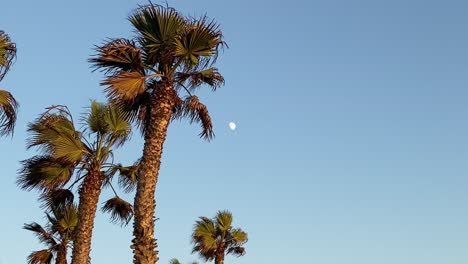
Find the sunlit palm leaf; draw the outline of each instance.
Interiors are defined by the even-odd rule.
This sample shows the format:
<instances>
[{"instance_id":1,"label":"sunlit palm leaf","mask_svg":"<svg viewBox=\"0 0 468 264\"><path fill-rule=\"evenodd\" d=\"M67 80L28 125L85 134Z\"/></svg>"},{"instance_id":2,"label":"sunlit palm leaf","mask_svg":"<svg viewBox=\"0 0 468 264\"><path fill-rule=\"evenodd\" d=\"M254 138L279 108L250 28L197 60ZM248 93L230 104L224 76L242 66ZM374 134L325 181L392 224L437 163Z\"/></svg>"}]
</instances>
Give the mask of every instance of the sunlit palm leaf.
<instances>
[{"instance_id":1,"label":"sunlit palm leaf","mask_svg":"<svg viewBox=\"0 0 468 264\"><path fill-rule=\"evenodd\" d=\"M209 66L211 62L214 62L217 58L219 47L225 45L222 33L219 29L219 27L213 20L209 21L207 17L203 17L198 19L193 19L184 29L178 36L176 43L175 56L178 57L184 61L184 65L186 69L199 68L203 68Z\"/></svg>"},{"instance_id":2,"label":"sunlit palm leaf","mask_svg":"<svg viewBox=\"0 0 468 264\"><path fill-rule=\"evenodd\" d=\"M135 71L130 72L120 72L115 75L108 78L101 83L103 85L108 86L105 91L110 99L117 101L123 100L128 101L132 101L139 96L145 91L145 87L146 77L139 72Z\"/></svg>"},{"instance_id":3,"label":"sunlit palm leaf","mask_svg":"<svg viewBox=\"0 0 468 264\"><path fill-rule=\"evenodd\" d=\"M106 124L110 140L114 142L117 146L121 146L125 142L127 141L131 134L131 125L128 118L125 114L121 109L114 105L107 105L105 115L103 116L103 120Z\"/></svg>"}]
</instances>

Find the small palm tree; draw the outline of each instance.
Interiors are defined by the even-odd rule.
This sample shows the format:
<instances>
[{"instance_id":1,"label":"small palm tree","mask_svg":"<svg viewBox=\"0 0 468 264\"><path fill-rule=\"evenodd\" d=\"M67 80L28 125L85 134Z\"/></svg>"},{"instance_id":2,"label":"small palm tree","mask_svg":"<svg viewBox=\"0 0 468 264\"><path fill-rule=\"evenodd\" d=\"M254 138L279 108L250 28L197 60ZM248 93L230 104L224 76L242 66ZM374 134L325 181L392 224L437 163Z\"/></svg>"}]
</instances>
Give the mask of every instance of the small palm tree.
<instances>
[{"instance_id":1,"label":"small palm tree","mask_svg":"<svg viewBox=\"0 0 468 264\"><path fill-rule=\"evenodd\" d=\"M5 135L13 133L14 126L16 122L18 104L14 97L12 96L10 92L4 90L0 90L0 135ZM2 81L4 77L9 70L16 56L16 47L15 43L11 42L9 36L5 32L0 30L0 81Z\"/></svg>"},{"instance_id":2,"label":"small palm tree","mask_svg":"<svg viewBox=\"0 0 468 264\"><path fill-rule=\"evenodd\" d=\"M96 68L104 71L107 75L102 84L107 87L105 90L110 101L125 110L130 117L137 121L144 134L145 141L139 174L135 199L135 218L132 245L134 253L133 264L153 264L158 261L156 241L154 237L155 193L163 147L168 127L172 120L186 117L192 122L200 122L202 129L200 136L208 140L214 137L211 119L206 106L194 94L196 90L204 85L209 86L214 91L224 83L224 78L213 65L216 60L219 49L225 45L222 33L215 22L205 17L195 18L183 16L173 8L150 4L136 10L129 19L137 34L134 39L112 39L97 49L97 55L90 60Z\"/></svg>"},{"instance_id":3,"label":"small palm tree","mask_svg":"<svg viewBox=\"0 0 468 264\"><path fill-rule=\"evenodd\" d=\"M84 127L82 132L77 130L71 114L65 106L52 106L34 122L29 125L30 136L28 142L28 147L38 147L40 154L22 162L23 166L18 181L21 188L29 190L36 189L42 191L41 199L48 206L59 206L73 199L73 187L79 185L78 221L74 241L72 260L73 264L88 263L91 249L91 240L94 221L100 194L103 186L111 186L116 196L106 202L101 210L112 213L112 220L122 220L124 224L128 223L133 213L132 206L118 196L111 184L111 179L116 172L120 171L120 177L126 179L118 181L127 189L132 189L127 185L136 183L135 175L130 172L136 170L113 164L113 149L123 144L130 136L131 126L118 109L109 105L92 102L89 112L82 119ZM74 175L76 180L71 180Z\"/></svg>"},{"instance_id":4,"label":"small palm tree","mask_svg":"<svg viewBox=\"0 0 468 264\"><path fill-rule=\"evenodd\" d=\"M169 264L182 264L178 259L174 258L170 260ZM190 262L190 264L197 264L199 263L195 261L191 261L193 262Z\"/></svg>"},{"instance_id":5,"label":"small palm tree","mask_svg":"<svg viewBox=\"0 0 468 264\"><path fill-rule=\"evenodd\" d=\"M71 246L75 230L78 220L77 210L76 206L72 204L65 205L67 206L53 208L51 209L52 215L46 213L49 223L44 227L35 222L29 224L25 224L23 228L33 232L38 237L39 241L45 244L48 248L32 252L28 257L28 264L51 264L55 257L55 264L67 264L67 249Z\"/></svg>"},{"instance_id":6,"label":"small palm tree","mask_svg":"<svg viewBox=\"0 0 468 264\"><path fill-rule=\"evenodd\" d=\"M207 261L215 260L215 264L224 264L224 258L228 253L239 257L245 254L245 248L242 246L248 241L247 233L239 228L232 228L232 222L233 218L231 213L228 211L219 211L213 220L206 217L202 217L196 222L192 236L192 242L194 245L193 252L198 252L203 259Z\"/></svg>"}]
</instances>

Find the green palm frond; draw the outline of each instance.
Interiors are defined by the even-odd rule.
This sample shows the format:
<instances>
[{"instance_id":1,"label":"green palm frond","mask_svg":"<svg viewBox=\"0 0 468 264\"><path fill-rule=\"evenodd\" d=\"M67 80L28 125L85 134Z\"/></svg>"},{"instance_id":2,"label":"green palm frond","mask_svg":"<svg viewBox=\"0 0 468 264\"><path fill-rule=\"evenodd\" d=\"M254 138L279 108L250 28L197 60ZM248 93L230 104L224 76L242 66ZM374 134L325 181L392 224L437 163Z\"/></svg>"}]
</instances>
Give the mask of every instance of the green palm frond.
<instances>
[{"instance_id":1,"label":"green palm frond","mask_svg":"<svg viewBox=\"0 0 468 264\"><path fill-rule=\"evenodd\" d=\"M238 228L235 229L232 229L231 234L233 242L234 242L238 244L242 244L248 241L248 237L247 233L242 230Z\"/></svg>"},{"instance_id":2,"label":"green palm frond","mask_svg":"<svg viewBox=\"0 0 468 264\"><path fill-rule=\"evenodd\" d=\"M63 187L70 179L73 173L73 167L68 164L59 161L49 156L35 156L35 157L22 161L22 168L19 172L19 176L16 183L23 189L29 190L36 189L43 190L45 191Z\"/></svg>"},{"instance_id":3,"label":"green palm frond","mask_svg":"<svg viewBox=\"0 0 468 264\"><path fill-rule=\"evenodd\" d=\"M28 257L27 262L29 264L51 264L53 259L53 253L49 250L38 250L40 251L35 251L31 253Z\"/></svg>"},{"instance_id":4,"label":"green palm frond","mask_svg":"<svg viewBox=\"0 0 468 264\"><path fill-rule=\"evenodd\" d=\"M106 105L93 100L92 102L91 100L91 105L88 112L84 115L83 120L87 125L86 129L89 129L92 133L96 133L105 134L107 131L107 125L104 119L106 111Z\"/></svg>"},{"instance_id":5,"label":"green palm frond","mask_svg":"<svg viewBox=\"0 0 468 264\"><path fill-rule=\"evenodd\" d=\"M102 206L102 211L106 213L110 213L111 215L111 221L114 222L119 222L123 225L127 225L133 216L133 208L131 204L122 199L118 197L115 197L110 199L105 202L103 208Z\"/></svg>"},{"instance_id":6,"label":"green palm frond","mask_svg":"<svg viewBox=\"0 0 468 264\"><path fill-rule=\"evenodd\" d=\"M16 122L17 114L17 110L19 105L13 96L9 92L4 90L0 90L0 135L5 135L13 133L13 130Z\"/></svg>"},{"instance_id":7,"label":"green palm frond","mask_svg":"<svg viewBox=\"0 0 468 264\"><path fill-rule=\"evenodd\" d=\"M53 226L53 230L59 233L64 237L69 239L72 235L78 223L78 210L76 206L72 203L64 207L60 208L53 208L53 213L56 220L57 220Z\"/></svg>"},{"instance_id":8,"label":"green palm frond","mask_svg":"<svg viewBox=\"0 0 468 264\"><path fill-rule=\"evenodd\" d=\"M137 9L129 18L129 20L137 30L138 36L138 41L143 51L144 60L147 65L154 66L158 65L159 71L165 72L172 65L174 58L173 54L176 44L176 38L186 22L182 15L178 13L175 9L165 7L158 5L150 4Z\"/></svg>"},{"instance_id":9,"label":"green palm frond","mask_svg":"<svg viewBox=\"0 0 468 264\"><path fill-rule=\"evenodd\" d=\"M216 216L216 228L222 233L228 232L231 230L232 226L231 227L233 218L231 213L228 211L219 211Z\"/></svg>"},{"instance_id":10,"label":"green palm frond","mask_svg":"<svg viewBox=\"0 0 468 264\"><path fill-rule=\"evenodd\" d=\"M180 104L176 107L175 112L173 116L174 119L181 118L188 118L191 123L196 122L201 124L202 131L199 136L209 141L215 136L214 134L212 122L207 108L204 104L200 102L197 96L189 96Z\"/></svg>"},{"instance_id":11,"label":"green palm frond","mask_svg":"<svg viewBox=\"0 0 468 264\"><path fill-rule=\"evenodd\" d=\"M72 120L71 119L71 115L66 107L58 106L52 106L47 112L42 115L34 122L29 124L28 129L30 136L28 140L28 148L36 146L46 154L51 156L55 159L60 160L64 160L71 163L75 163L81 159L84 151L85 151L81 141L81 134L77 131L76 131Z\"/></svg>"},{"instance_id":12,"label":"green palm frond","mask_svg":"<svg viewBox=\"0 0 468 264\"><path fill-rule=\"evenodd\" d=\"M114 105L109 104L106 108L107 110L104 115L103 119L107 126L107 132L109 140L119 146L123 145L129 138L131 134L131 125L128 119L123 111L118 107Z\"/></svg>"},{"instance_id":13,"label":"green palm frond","mask_svg":"<svg viewBox=\"0 0 468 264\"><path fill-rule=\"evenodd\" d=\"M219 28L218 24L214 20L210 20L205 16L197 19L192 19L184 28L184 29L178 36L176 43L175 56L182 60L185 69L198 69L208 67L211 63L215 62L218 55L219 48L225 46L222 33Z\"/></svg>"}]
</instances>

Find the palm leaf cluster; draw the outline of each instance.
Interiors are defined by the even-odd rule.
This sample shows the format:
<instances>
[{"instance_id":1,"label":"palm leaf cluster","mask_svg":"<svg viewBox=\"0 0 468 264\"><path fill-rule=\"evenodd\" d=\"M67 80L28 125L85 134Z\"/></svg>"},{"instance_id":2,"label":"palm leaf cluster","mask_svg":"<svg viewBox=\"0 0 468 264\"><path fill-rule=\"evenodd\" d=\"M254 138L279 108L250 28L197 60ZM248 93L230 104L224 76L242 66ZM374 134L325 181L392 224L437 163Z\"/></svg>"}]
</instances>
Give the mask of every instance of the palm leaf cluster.
<instances>
[{"instance_id":1,"label":"palm leaf cluster","mask_svg":"<svg viewBox=\"0 0 468 264\"><path fill-rule=\"evenodd\" d=\"M215 260L216 263L222 260L226 254L231 254L238 257L245 254L245 248L242 246L248 241L248 234L239 228L233 228L232 223L233 219L232 214L228 211L219 211L214 219L211 219L206 217L202 217L196 222L192 236L192 242L194 245L193 252L198 252L203 259L207 261Z\"/></svg>"},{"instance_id":2,"label":"palm leaf cluster","mask_svg":"<svg viewBox=\"0 0 468 264\"><path fill-rule=\"evenodd\" d=\"M30 254L27 259L28 264L50 264L55 259L55 264L66 264L67 260L66 258L68 249L72 244L76 225L78 221L77 208L73 203L68 203L62 207L51 207L49 211L46 214L48 221L47 225L43 227L39 224L35 222L29 224L25 224L23 228L34 233L40 242L46 246L46 248L41 250L35 251Z\"/></svg>"},{"instance_id":3,"label":"palm leaf cluster","mask_svg":"<svg viewBox=\"0 0 468 264\"><path fill-rule=\"evenodd\" d=\"M18 103L11 93L5 90L0 90L0 135L12 134L14 126L16 122ZM0 80L1 82L9 70L16 56L16 47L15 43L11 42L10 38L5 32L0 30Z\"/></svg>"},{"instance_id":4,"label":"palm leaf cluster","mask_svg":"<svg viewBox=\"0 0 468 264\"><path fill-rule=\"evenodd\" d=\"M117 109L110 106L93 101L89 110L82 118L83 131L79 131L76 127L73 118L66 106L52 106L36 120L28 125L28 131L30 135L27 144L28 148L37 148L40 154L23 161L17 182L21 188L28 190L35 189L41 191L41 200L45 206L60 206L72 200L74 196L73 188L80 185L84 179L92 173L98 173L105 181L105 185L111 185L111 180L116 173L128 169L120 165L119 166L112 164L113 156L113 147L119 146L130 136L131 126ZM118 215L122 221L128 222L133 213L132 206L127 202L119 198L115 192L115 197L105 202L104 211L111 212L113 218ZM127 179L118 181L125 189L131 189L135 182ZM124 172L121 177L126 177Z\"/></svg>"},{"instance_id":5,"label":"palm leaf cluster","mask_svg":"<svg viewBox=\"0 0 468 264\"><path fill-rule=\"evenodd\" d=\"M101 84L107 87L105 91L109 99L127 111L128 115L135 119L144 131L147 126L151 105L150 98L156 94L164 93L167 86L174 90L172 94L172 101L174 108L174 118L188 117L191 122L201 122L202 130L200 136L206 139L211 139L214 135L210 118L207 108L192 93L198 88L205 84L209 86L214 90L224 84L224 78L213 65L216 60L220 48L225 46L222 34L217 24L205 16L197 19L185 17L172 8L152 4L142 7L134 12L129 19L136 31L136 37L132 39L111 39L97 48L97 54L89 60L96 68L105 72L107 77ZM180 93L181 89L186 92L185 97Z\"/></svg>"}]
</instances>

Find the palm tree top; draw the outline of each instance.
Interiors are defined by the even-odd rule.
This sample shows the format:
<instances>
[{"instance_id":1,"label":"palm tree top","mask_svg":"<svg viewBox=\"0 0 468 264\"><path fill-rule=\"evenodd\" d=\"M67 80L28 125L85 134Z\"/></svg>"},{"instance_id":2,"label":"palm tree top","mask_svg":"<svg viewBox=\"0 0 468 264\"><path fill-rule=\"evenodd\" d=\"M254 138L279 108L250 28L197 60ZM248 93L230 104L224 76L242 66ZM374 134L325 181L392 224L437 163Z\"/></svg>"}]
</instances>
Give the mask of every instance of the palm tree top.
<instances>
[{"instance_id":1,"label":"palm tree top","mask_svg":"<svg viewBox=\"0 0 468 264\"><path fill-rule=\"evenodd\" d=\"M204 16L199 18L185 17L173 8L150 3L137 9L129 16L129 20L135 29L135 37L131 39L110 39L102 45L97 47L97 54L89 60L95 68L103 71L107 75L101 84L107 87L105 91L109 99L114 103L129 111L131 117L135 118L142 129L146 128L148 105L149 98L156 93L163 83L170 83L175 91L174 101L178 103L173 118L180 118L187 117L192 122L199 122L202 126L201 137L210 140L214 135L207 108L193 94L198 88L205 84L215 90L224 84L224 78L213 65L216 61L220 50L227 45L223 39L223 35L217 23ZM185 91L187 96L182 101L180 91Z\"/></svg>"},{"instance_id":2,"label":"palm tree top","mask_svg":"<svg viewBox=\"0 0 468 264\"><path fill-rule=\"evenodd\" d=\"M238 257L245 254L245 249L243 246L248 240L248 236L246 232L239 228L233 228L232 223L233 219L232 212L226 211L219 211L213 219L206 217L201 217L196 221L192 237L192 242L194 245L193 252L198 252L201 257L207 261L213 260L214 259L221 254L231 254Z\"/></svg>"},{"instance_id":3,"label":"palm tree top","mask_svg":"<svg viewBox=\"0 0 468 264\"><path fill-rule=\"evenodd\" d=\"M119 174L119 183L125 190L132 191L136 182L136 176L135 169L138 165L126 167L113 162L114 158L113 149L120 146L131 136L131 125L119 110L111 105L92 101L88 111L81 117L82 129L78 130L69 109L65 106L58 105L50 107L33 122L29 124L28 129L30 135L27 142L28 148L38 148L39 154L29 159L22 161L22 167L17 182L20 187L27 190L37 189L42 192L40 199L45 207L58 206L73 200L74 195L72 191L75 186L79 186L84 178L97 170L104 178L104 186L110 186L116 196L105 202L102 211L111 213L112 221L122 220L124 224L128 223L133 214L132 206L127 202L119 198L111 182L115 174Z\"/></svg>"}]
</instances>

